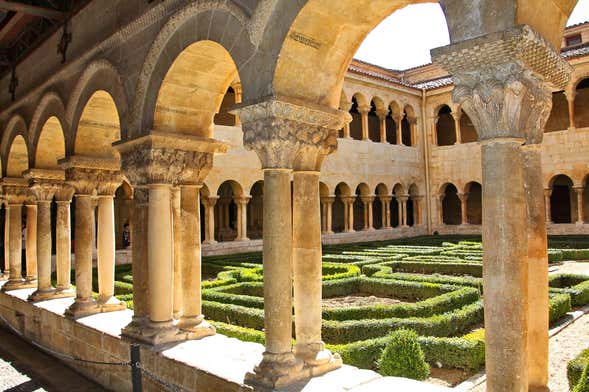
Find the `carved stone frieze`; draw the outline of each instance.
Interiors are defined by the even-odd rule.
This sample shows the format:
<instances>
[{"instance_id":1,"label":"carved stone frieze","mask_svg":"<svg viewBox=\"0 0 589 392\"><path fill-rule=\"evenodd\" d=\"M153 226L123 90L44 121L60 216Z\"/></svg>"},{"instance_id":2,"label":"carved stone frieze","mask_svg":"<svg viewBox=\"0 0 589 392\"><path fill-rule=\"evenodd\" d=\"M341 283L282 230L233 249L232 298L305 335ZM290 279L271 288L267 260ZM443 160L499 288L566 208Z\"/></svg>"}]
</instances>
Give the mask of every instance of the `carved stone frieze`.
<instances>
[{"instance_id":1,"label":"carved stone frieze","mask_svg":"<svg viewBox=\"0 0 589 392\"><path fill-rule=\"evenodd\" d=\"M276 99L272 99L257 104L241 107L235 110L236 114L240 116L244 133L244 145L258 154L264 168L293 168L297 170L319 170L324 157L335 151L337 147L337 138L339 130L347 123L351 121L349 113L329 108L309 107L299 103L294 103Z\"/></svg>"},{"instance_id":2,"label":"carved stone frieze","mask_svg":"<svg viewBox=\"0 0 589 392\"><path fill-rule=\"evenodd\" d=\"M133 185L142 185L158 183L170 184L175 186L185 184L201 184L212 167L214 152L226 152L227 147L222 143L212 139L207 139L183 135L167 134L155 132L149 135L114 145L121 153L122 170Z\"/></svg>"}]
</instances>

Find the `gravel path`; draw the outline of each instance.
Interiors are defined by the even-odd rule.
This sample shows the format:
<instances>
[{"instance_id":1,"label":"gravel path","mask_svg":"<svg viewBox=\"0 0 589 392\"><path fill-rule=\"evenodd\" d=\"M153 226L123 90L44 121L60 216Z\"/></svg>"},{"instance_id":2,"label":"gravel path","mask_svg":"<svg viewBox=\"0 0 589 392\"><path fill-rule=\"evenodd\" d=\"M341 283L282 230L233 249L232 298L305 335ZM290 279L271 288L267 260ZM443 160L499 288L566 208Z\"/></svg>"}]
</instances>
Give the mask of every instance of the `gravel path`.
<instances>
[{"instance_id":1,"label":"gravel path","mask_svg":"<svg viewBox=\"0 0 589 392\"><path fill-rule=\"evenodd\" d=\"M550 266L550 273L563 273L580 274L584 274L589 275L589 262L584 262L565 261L561 265L555 266Z\"/></svg>"}]
</instances>

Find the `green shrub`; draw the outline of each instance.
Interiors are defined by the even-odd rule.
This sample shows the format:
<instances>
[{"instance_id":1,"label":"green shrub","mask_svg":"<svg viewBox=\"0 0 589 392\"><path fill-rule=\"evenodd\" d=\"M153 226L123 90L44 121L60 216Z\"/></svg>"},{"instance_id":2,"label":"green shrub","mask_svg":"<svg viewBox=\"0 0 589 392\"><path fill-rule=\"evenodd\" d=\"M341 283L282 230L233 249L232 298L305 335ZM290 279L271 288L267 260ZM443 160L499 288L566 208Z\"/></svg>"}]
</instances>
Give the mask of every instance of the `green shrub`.
<instances>
[{"instance_id":1,"label":"green shrub","mask_svg":"<svg viewBox=\"0 0 589 392\"><path fill-rule=\"evenodd\" d=\"M389 341L377 363L380 373L385 376L404 377L419 380L425 380L429 375L429 367L425 360L425 358L417 340L417 335L414 331L408 330L399 330L391 333Z\"/></svg>"},{"instance_id":2,"label":"green shrub","mask_svg":"<svg viewBox=\"0 0 589 392\"><path fill-rule=\"evenodd\" d=\"M557 274L550 277L550 283L551 291L561 293L569 294L571 298L571 305L574 307L582 306L589 303L589 276L573 274Z\"/></svg>"},{"instance_id":3,"label":"green shrub","mask_svg":"<svg viewBox=\"0 0 589 392\"><path fill-rule=\"evenodd\" d=\"M584 369L589 367L589 347L583 351L575 358L568 363L567 370L567 376L569 383L571 389L578 384L581 378Z\"/></svg>"},{"instance_id":4,"label":"green shrub","mask_svg":"<svg viewBox=\"0 0 589 392\"><path fill-rule=\"evenodd\" d=\"M574 392L589 392L589 365L586 365L581 377L580 381L578 382L573 391Z\"/></svg>"},{"instance_id":5,"label":"green shrub","mask_svg":"<svg viewBox=\"0 0 589 392\"><path fill-rule=\"evenodd\" d=\"M554 322L565 316L572 309L571 304L571 300L570 295L566 294L551 294L549 301L549 317L550 323Z\"/></svg>"}]
</instances>

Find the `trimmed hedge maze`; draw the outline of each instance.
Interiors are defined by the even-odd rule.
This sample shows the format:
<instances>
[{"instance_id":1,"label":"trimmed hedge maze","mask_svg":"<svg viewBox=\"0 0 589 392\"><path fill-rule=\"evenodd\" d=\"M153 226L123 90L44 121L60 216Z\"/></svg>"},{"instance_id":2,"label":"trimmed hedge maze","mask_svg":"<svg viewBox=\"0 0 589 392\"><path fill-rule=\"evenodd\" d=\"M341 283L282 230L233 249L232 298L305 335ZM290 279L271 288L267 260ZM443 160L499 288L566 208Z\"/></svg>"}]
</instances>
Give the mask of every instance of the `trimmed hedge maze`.
<instances>
[{"instance_id":1,"label":"trimmed hedge maze","mask_svg":"<svg viewBox=\"0 0 589 392\"><path fill-rule=\"evenodd\" d=\"M418 342L431 366L475 371L483 366L485 352L483 323L482 246L476 239L458 242L443 238L427 237L419 240L420 245L410 240L324 247L323 260L323 298L336 301L323 308L322 337L328 348L341 354L345 363L363 368L375 369L375 363L388 341L390 332L399 329L412 329L419 334ZM216 327L218 332L244 340L264 343L263 280L261 253L208 257L203 258L203 313ZM555 323L573 308L589 303L589 276L564 274L550 276L550 320ZM133 308L131 266L118 266L116 273L116 296ZM574 249L571 243L564 241L550 251L550 262L575 259L584 260L589 259L589 249ZM342 299L367 297L376 300L369 304L350 304Z\"/></svg>"}]
</instances>

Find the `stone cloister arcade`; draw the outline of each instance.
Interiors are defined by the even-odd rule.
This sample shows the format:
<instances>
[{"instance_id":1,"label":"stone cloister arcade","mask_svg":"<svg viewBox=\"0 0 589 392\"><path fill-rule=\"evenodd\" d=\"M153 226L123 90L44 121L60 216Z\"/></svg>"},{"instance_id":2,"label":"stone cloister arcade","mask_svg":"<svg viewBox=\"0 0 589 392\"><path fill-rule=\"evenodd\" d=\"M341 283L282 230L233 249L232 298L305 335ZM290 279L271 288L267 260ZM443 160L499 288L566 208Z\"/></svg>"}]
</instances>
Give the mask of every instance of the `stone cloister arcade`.
<instances>
[{"instance_id":1,"label":"stone cloister arcade","mask_svg":"<svg viewBox=\"0 0 589 392\"><path fill-rule=\"evenodd\" d=\"M7 211L5 247L10 271L0 298L8 298L13 289L35 286L30 302L76 295L66 314L73 319L124 308L113 296L115 242L114 195L124 181L133 192L131 213L134 308L132 320L121 332L124 337L152 345L202 338L215 332L201 314L201 193L205 218L205 242L215 239L211 223L221 231L233 227L237 239L246 238L248 196L241 185L231 182L219 187L216 196L203 186L215 164L232 146L218 139L214 120L231 86L236 104L225 121L242 124L244 146L258 156L264 184L255 191L263 204L262 225L264 272L265 349L261 363L248 374L245 382L274 388L341 367L341 358L326 350L321 340L321 197L334 198L331 227L369 231L374 227L375 197L381 202L378 217L383 228L393 224L395 215L400 227L425 223L429 203L419 198L429 193L416 181L338 186L321 195L320 176L338 146L346 150L347 136L395 144L415 155L427 148L424 116L416 113L424 94L413 91L408 105L390 106L353 96L359 116L339 109L346 70L360 42L385 16L414 1L343 1L333 13L333 2L316 0L182 2L173 0L153 3L132 1L93 2L71 19L71 31L77 32L66 64L51 56L60 37L56 33L15 69L21 77L14 103L6 93L0 96L2 135L2 192ZM472 121L482 145L482 219L483 224L487 387L489 391L522 391L547 385L548 324L546 234L539 148L551 105L551 90L566 87L572 69L555 51L575 0L508 0L503 8L490 0L480 0L478 10L461 0L442 0L453 45L433 51L434 60L454 75L454 99ZM26 209L28 239L32 242L36 220L37 281L31 264L26 280L20 275L22 207ZM56 288L51 285L51 208L55 208L57 282ZM75 294L69 287L71 233L75 239ZM96 247L99 299L92 298L92 263ZM342 198L344 221L337 223L333 210ZM0 91L8 91L9 76L0 80ZM117 23L106 23L100 15L112 15ZM322 214L329 223L329 205ZM442 205L451 193L447 185Z\"/></svg>"}]
</instances>

